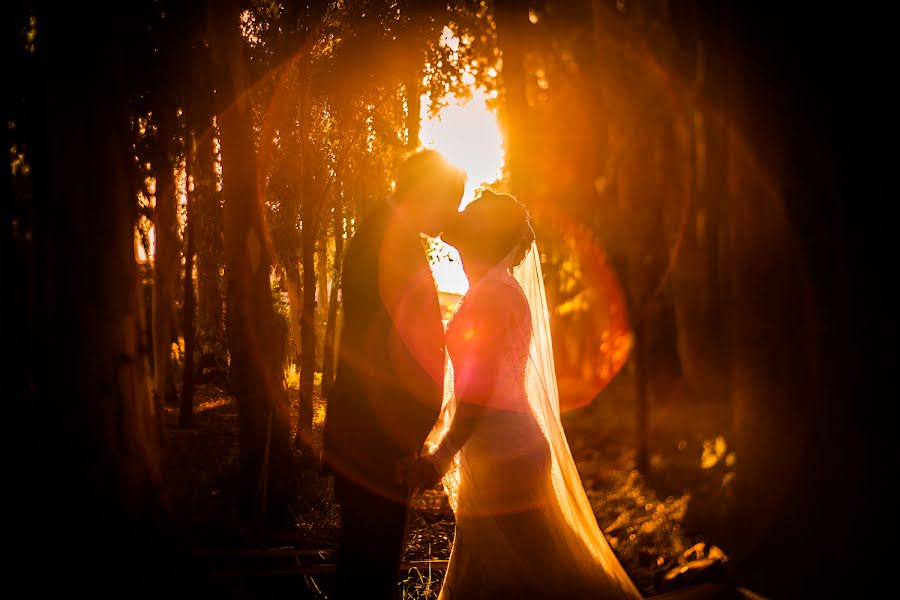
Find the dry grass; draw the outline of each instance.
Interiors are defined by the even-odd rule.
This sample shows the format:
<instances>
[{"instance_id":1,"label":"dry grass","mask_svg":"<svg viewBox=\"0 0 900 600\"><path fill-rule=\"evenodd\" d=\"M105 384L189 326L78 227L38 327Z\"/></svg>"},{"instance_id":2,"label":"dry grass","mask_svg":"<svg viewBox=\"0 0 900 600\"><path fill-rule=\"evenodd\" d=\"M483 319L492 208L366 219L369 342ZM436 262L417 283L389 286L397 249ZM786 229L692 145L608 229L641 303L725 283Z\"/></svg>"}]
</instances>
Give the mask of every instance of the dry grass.
<instances>
[{"instance_id":1,"label":"dry grass","mask_svg":"<svg viewBox=\"0 0 900 600\"><path fill-rule=\"evenodd\" d=\"M687 414L654 430L651 481L633 471L632 437L614 401L568 414L564 419L573 452L598 522L624 566L646 596L699 580L714 578L726 557L704 526L714 531L727 504L728 480L733 464L726 464L727 452L717 452L714 433L721 424L707 415L707 422L698 427L698 417ZM195 426L188 430L176 430L174 410L167 410L168 423L165 461L170 501L174 511L205 533L233 526L237 447L237 413L233 400L220 389L206 386L198 389ZM293 507L294 523L268 542L299 550L326 550L302 556L317 563L333 561L340 518L339 508L334 502L330 478L313 471L298 472L299 495ZM417 497L413 506L405 561L449 558L455 523L445 495L437 489ZM436 599L444 573L440 569L419 566L406 572L398 583L403 599ZM308 597L326 597L328 576L305 577ZM324 412L324 403L316 397L316 409ZM292 404L296 405L296 392L291 393Z\"/></svg>"}]
</instances>

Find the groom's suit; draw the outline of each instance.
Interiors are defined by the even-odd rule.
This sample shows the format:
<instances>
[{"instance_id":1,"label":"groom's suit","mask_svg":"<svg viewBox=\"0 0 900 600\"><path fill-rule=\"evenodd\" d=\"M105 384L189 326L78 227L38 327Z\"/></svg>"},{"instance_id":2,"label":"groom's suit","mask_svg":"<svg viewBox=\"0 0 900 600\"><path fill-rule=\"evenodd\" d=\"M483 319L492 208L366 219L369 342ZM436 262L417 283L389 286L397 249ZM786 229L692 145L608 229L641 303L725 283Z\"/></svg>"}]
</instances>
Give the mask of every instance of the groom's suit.
<instances>
[{"instance_id":1,"label":"groom's suit","mask_svg":"<svg viewBox=\"0 0 900 600\"><path fill-rule=\"evenodd\" d=\"M384 598L391 597L405 535L409 495L404 483L398 479L398 463L415 456L438 417L442 399L444 359L444 334L436 290L419 234L390 203L384 203L362 222L348 246L342 276L343 320L335 384L328 400L325 431L325 458L335 477L335 491L342 510L342 523L338 565L338 597Z\"/></svg>"}]
</instances>

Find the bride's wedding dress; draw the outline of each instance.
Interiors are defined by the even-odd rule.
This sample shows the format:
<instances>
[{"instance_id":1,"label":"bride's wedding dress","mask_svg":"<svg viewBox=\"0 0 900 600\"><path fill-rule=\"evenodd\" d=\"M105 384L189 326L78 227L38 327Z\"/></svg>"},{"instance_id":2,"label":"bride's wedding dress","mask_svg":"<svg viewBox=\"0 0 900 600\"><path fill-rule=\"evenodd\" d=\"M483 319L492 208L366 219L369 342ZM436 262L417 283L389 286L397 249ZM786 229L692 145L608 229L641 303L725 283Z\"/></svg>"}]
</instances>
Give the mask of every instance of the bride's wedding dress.
<instances>
[{"instance_id":1,"label":"bride's wedding dress","mask_svg":"<svg viewBox=\"0 0 900 600\"><path fill-rule=\"evenodd\" d=\"M447 345L451 360L442 417L428 441L432 450L438 446L449 426L457 405L452 388L475 384L482 378L492 381L492 393L479 395L485 403L484 415L457 455L444 481L457 521L454 545L440 600L467 600L513 598L606 599L641 598L600 531L580 481L560 422L555 376L553 371L546 303L535 246L515 272L515 279L501 264L473 286L455 311L447 327Z\"/></svg>"}]
</instances>

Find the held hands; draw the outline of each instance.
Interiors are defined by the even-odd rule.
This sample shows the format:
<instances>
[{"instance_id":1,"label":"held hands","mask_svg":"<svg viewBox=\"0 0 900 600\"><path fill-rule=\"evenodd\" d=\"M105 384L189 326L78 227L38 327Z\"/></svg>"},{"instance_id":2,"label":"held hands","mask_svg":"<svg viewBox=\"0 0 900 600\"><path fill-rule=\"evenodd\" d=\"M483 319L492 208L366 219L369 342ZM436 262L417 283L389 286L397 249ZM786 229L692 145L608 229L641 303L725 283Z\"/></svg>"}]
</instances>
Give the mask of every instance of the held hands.
<instances>
[{"instance_id":1,"label":"held hands","mask_svg":"<svg viewBox=\"0 0 900 600\"><path fill-rule=\"evenodd\" d=\"M431 455L424 455L417 458L400 461L397 466L396 477L399 483L404 482L411 492L421 491L434 487L441 479L443 475L443 471L433 461Z\"/></svg>"},{"instance_id":2,"label":"held hands","mask_svg":"<svg viewBox=\"0 0 900 600\"><path fill-rule=\"evenodd\" d=\"M408 487L413 490L423 490L432 488L438 484L443 476L444 470L437 464L433 460L432 456L428 455L420 456L413 464L408 473L407 480Z\"/></svg>"},{"instance_id":3,"label":"held hands","mask_svg":"<svg viewBox=\"0 0 900 600\"><path fill-rule=\"evenodd\" d=\"M449 468L458 450L458 446L452 442L452 439L448 435L434 451L415 458L405 459L396 464L395 479L398 484L405 483L410 491L414 492L432 488L438 483Z\"/></svg>"}]
</instances>

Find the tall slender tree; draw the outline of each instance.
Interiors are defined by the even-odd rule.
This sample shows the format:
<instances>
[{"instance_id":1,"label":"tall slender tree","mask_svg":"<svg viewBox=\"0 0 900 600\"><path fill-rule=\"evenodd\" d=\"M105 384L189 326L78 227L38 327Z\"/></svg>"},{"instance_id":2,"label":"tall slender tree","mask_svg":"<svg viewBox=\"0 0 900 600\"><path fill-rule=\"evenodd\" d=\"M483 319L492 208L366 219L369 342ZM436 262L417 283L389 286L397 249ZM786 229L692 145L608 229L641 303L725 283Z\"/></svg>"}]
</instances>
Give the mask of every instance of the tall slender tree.
<instances>
[{"instance_id":1,"label":"tall slender tree","mask_svg":"<svg viewBox=\"0 0 900 600\"><path fill-rule=\"evenodd\" d=\"M525 49L524 39L526 28L529 23L529 13L527 7L514 0L495 0L494 5L498 44L503 56L501 76L505 98L502 115L503 128L506 145L506 158L510 181L509 185L512 193L528 204L528 174L527 151L528 145L527 132L528 104L526 94Z\"/></svg>"},{"instance_id":2,"label":"tall slender tree","mask_svg":"<svg viewBox=\"0 0 900 600\"><path fill-rule=\"evenodd\" d=\"M164 402L171 403L177 399L174 382L174 368L172 356L172 345L175 340L176 324L176 289L181 251L178 229L175 166L176 149L175 145L176 113L176 103L164 99L171 98L170 81L162 79L161 84L168 89L160 92L161 99L155 112L157 127L156 153L153 164L156 175L155 204L153 219L155 236L153 282L153 305L152 314L154 382L155 397L159 407Z\"/></svg>"},{"instance_id":3,"label":"tall slender tree","mask_svg":"<svg viewBox=\"0 0 900 600\"><path fill-rule=\"evenodd\" d=\"M300 121L300 139L302 178L301 185L302 195L300 216L301 224L302 300L300 342L300 400L295 445L302 448L303 440L310 441L312 436L314 381L315 374L316 326L315 320L317 280L315 266L315 255L320 223L320 203L316 183L316 159L310 139L311 109L308 82L301 82Z\"/></svg>"},{"instance_id":4,"label":"tall slender tree","mask_svg":"<svg viewBox=\"0 0 900 600\"><path fill-rule=\"evenodd\" d=\"M333 210L333 221L332 228L334 240L334 251L333 282L329 293L328 310L326 321L326 328L324 333L322 379L322 396L328 398L334 379L335 373L335 342L337 330L338 312L338 302L340 290L340 284L343 261L345 228L344 223L344 205L340 195Z\"/></svg>"},{"instance_id":5,"label":"tall slender tree","mask_svg":"<svg viewBox=\"0 0 900 600\"><path fill-rule=\"evenodd\" d=\"M109 568L104 577L95 578L91 586L101 595L121 593L123 581L135 586L154 569L151 550L158 549L153 532L159 506L159 455L149 377L141 292L134 256L134 225L136 214L129 178L130 141L127 108L131 88L130 53L141 31L118 4L87 12L82 5L40 3L34 7L41 34L36 49L40 85L33 110L40 127L34 138L34 298L29 318L32 325L32 379L25 403L29 423L40 423L44 436L29 432L18 442L29 467L16 489L24 490L18 521L28 525L25 537L15 539L27 563L12 571L17 579L34 575L32 557L49 537L92 540L92 553L75 553L58 568L79 577L99 561ZM71 518L54 519L62 489ZM72 577L55 577L59 587L71 585ZM65 349L66 360L59 360L60 349ZM45 577L45 585L57 587Z\"/></svg>"},{"instance_id":6,"label":"tall slender tree","mask_svg":"<svg viewBox=\"0 0 900 600\"><path fill-rule=\"evenodd\" d=\"M289 413L275 340L276 326L269 279L270 268L259 183L256 170L256 142L253 134L248 75L241 32L240 3L234 0L222 6L209 4L209 29L213 63L219 76L217 89L228 102L219 107L225 213L225 250L226 256L228 345L231 358L230 380L238 402L240 425L240 513L258 523L285 518L289 499L290 465Z\"/></svg>"},{"instance_id":7,"label":"tall slender tree","mask_svg":"<svg viewBox=\"0 0 900 600\"><path fill-rule=\"evenodd\" d=\"M218 159L215 150L215 142L218 134L210 114L196 125L196 155L193 167L194 183L192 232L195 237L197 280L197 313L199 342L204 354L204 360L220 360L224 364L224 341L225 335L223 311L223 296L222 273L224 266L223 232L224 228L222 193L218 188L217 174L215 169Z\"/></svg>"},{"instance_id":8,"label":"tall slender tree","mask_svg":"<svg viewBox=\"0 0 900 600\"><path fill-rule=\"evenodd\" d=\"M195 377L196 331L195 327L196 299L194 285L195 245L194 237L195 205L194 191L190 183L194 173L193 166L196 162L196 142L191 131L185 130L186 145L186 158L187 170L186 193L187 197L186 218L184 233L183 311L184 351L183 381L179 411L179 426L188 427L192 425L193 411L193 398Z\"/></svg>"}]
</instances>

